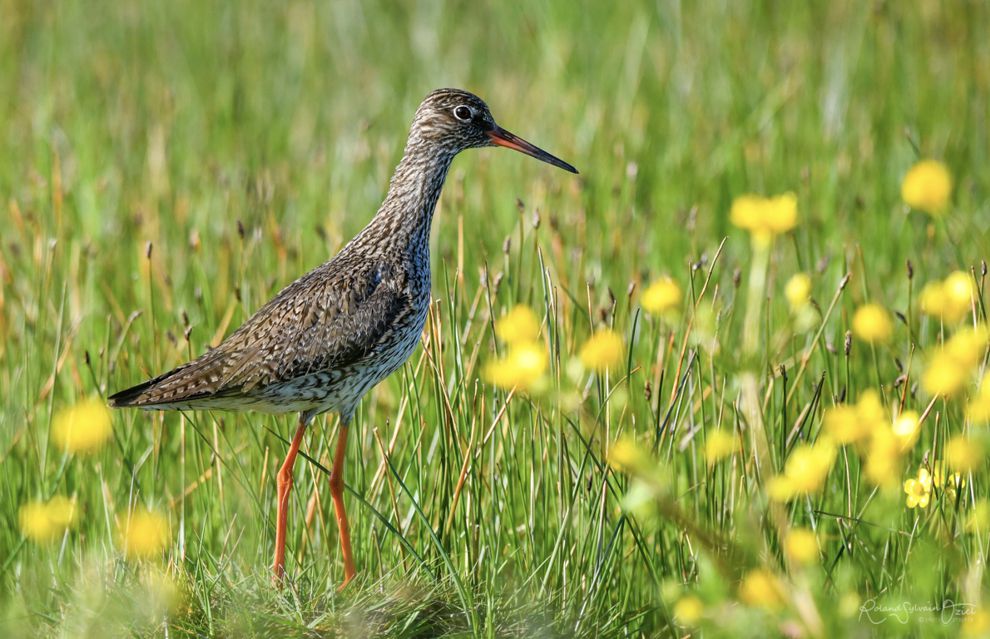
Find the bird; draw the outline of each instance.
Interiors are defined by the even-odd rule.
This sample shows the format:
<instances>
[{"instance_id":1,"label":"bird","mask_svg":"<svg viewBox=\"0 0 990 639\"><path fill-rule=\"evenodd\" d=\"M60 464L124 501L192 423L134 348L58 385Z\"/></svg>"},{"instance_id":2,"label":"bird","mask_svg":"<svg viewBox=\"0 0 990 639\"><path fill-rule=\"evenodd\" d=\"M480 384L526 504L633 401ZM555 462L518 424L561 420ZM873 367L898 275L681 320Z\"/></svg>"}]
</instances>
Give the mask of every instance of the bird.
<instances>
[{"instance_id":1,"label":"bird","mask_svg":"<svg viewBox=\"0 0 990 639\"><path fill-rule=\"evenodd\" d=\"M285 287L216 347L188 363L107 397L110 407L135 407L151 410L199 410L254 411L273 414L298 413L297 427L276 478L276 534L271 578L278 584L284 580L288 500L293 482L293 468L306 428L316 415L336 411L340 426L329 481L344 568L343 588L355 577L356 571L343 495L347 435L359 402L369 390L401 366L411 355L420 341L431 299L430 234L433 216L447 173L455 156L465 149L496 146L511 148L577 175L575 167L498 126L482 98L461 89L443 88L428 93L415 112L402 157L393 174L384 201L369 223L332 258Z\"/></svg>"}]
</instances>

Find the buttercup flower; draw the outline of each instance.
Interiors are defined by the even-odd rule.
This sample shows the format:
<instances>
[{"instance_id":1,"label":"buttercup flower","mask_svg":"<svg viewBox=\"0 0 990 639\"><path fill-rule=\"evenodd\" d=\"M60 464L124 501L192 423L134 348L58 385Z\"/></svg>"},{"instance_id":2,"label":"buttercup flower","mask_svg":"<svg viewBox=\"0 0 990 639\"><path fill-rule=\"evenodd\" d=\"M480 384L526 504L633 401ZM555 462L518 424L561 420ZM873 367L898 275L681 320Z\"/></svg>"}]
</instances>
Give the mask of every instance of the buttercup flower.
<instances>
[{"instance_id":1,"label":"buttercup flower","mask_svg":"<svg viewBox=\"0 0 990 639\"><path fill-rule=\"evenodd\" d=\"M799 496L819 492L823 487L836 456L835 446L830 441L820 440L813 445L803 444L797 445L786 460L783 474L769 479L767 490L770 498L779 501L789 501Z\"/></svg>"},{"instance_id":2,"label":"buttercup flower","mask_svg":"<svg viewBox=\"0 0 990 639\"><path fill-rule=\"evenodd\" d=\"M951 502L955 502L957 497L957 491L965 486L965 481L959 472L946 472L946 464L941 461L936 461L932 466L932 470L931 474L933 487L942 490L944 494Z\"/></svg>"},{"instance_id":3,"label":"buttercup flower","mask_svg":"<svg viewBox=\"0 0 990 639\"><path fill-rule=\"evenodd\" d=\"M514 344L522 342L534 342L538 339L540 330L540 323L534 312L526 305L517 305L495 323L495 329L497 337L508 344Z\"/></svg>"},{"instance_id":4,"label":"buttercup flower","mask_svg":"<svg viewBox=\"0 0 990 639\"><path fill-rule=\"evenodd\" d=\"M62 536L64 532L77 521L77 509L74 502L63 496L55 496L47 502L31 502L21 507L19 513L19 522L21 531L24 536L39 544L49 543Z\"/></svg>"},{"instance_id":5,"label":"buttercup flower","mask_svg":"<svg viewBox=\"0 0 990 639\"><path fill-rule=\"evenodd\" d=\"M892 334L893 326L888 312L882 306L875 304L865 304L857 309L853 317L852 326L853 334L861 340L872 343L885 342L889 340Z\"/></svg>"},{"instance_id":6,"label":"buttercup flower","mask_svg":"<svg viewBox=\"0 0 990 639\"><path fill-rule=\"evenodd\" d=\"M803 308L809 303L812 287L811 278L805 273L797 273L790 278L786 284L784 294L793 313Z\"/></svg>"},{"instance_id":7,"label":"buttercup flower","mask_svg":"<svg viewBox=\"0 0 990 639\"><path fill-rule=\"evenodd\" d=\"M945 322L951 324L958 323L969 315L977 293L975 282L969 274L963 271L954 271L945 280L930 282L923 287L919 297L919 305L922 312L933 317L939 317Z\"/></svg>"},{"instance_id":8,"label":"buttercup flower","mask_svg":"<svg viewBox=\"0 0 990 639\"><path fill-rule=\"evenodd\" d=\"M947 167L941 162L930 160L925 160L917 163L907 172L902 183L901 194L905 203L912 207L926 212L934 216L939 216L944 213L948 206L952 188L952 179Z\"/></svg>"},{"instance_id":9,"label":"buttercup flower","mask_svg":"<svg viewBox=\"0 0 990 639\"><path fill-rule=\"evenodd\" d=\"M908 410L904 412L895 419L892 426L892 431L899 444L901 452L906 452L912 448L917 441L920 434L921 425L919 416L917 412Z\"/></svg>"},{"instance_id":10,"label":"buttercup flower","mask_svg":"<svg viewBox=\"0 0 990 639\"><path fill-rule=\"evenodd\" d=\"M732 434L724 430L718 429L709 433L706 438L704 452L706 463L711 467L737 450L739 446L739 440Z\"/></svg>"},{"instance_id":11,"label":"buttercup flower","mask_svg":"<svg viewBox=\"0 0 990 639\"><path fill-rule=\"evenodd\" d=\"M944 349L940 349L931 356L926 367L923 372L921 380L922 387L930 396L953 396L963 389L969 375L968 371L948 353Z\"/></svg>"},{"instance_id":12,"label":"buttercup flower","mask_svg":"<svg viewBox=\"0 0 990 639\"><path fill-rule=\"evenodd\" d=\"M672 613L675 621L682 626L693 626L701 619L704 613L704 606L701 600L697 597L693 595L687 595L680 598L673 606Z\"/></svg>"},{"instance_id":13,"label":"buttercup flower","mask_svg":"<svg viewBox=\"0 0 990 639\"><path fill-rule=\"evenodd\" d=\"M97 398L89 398L56 414L53 420L51 433L52 439L58 446L70 453L84 453L93 452L102 447L112 434L110 411L104 402Z\"/></svg>"},{"instance_id":14,"label":"buttercup flower","mask_svg":"<svg viewBox=\"0 0 990 639\"><path fill-rule=\"evenodd\" d=\"M129 559L140 559L154 556L161 552L168 542L169 532L168 522L162 514L146 509L137 509L129 513L125 521L119 524L117 535L117 543Z\"/></svg>"},{"instance_id":15,"label":"buttercup flower","mask_svg":"<svg viewBox=\"0 0 990 639\"><path fill-rule=\"evenodd\" d=\"M784 550L789 559L795 563L808 565L817 562L819 558L819 549L817 537L813 531L805 528L794 528L788 532L784 540Z\"/></svg>"},{"instance_id":16,"label":"buttercup flower","mask_svg":"<svg viewBox=\"0 0 990 639\"><path fill-rule=\"evenodd\" d=\"M932 478L930 474L924 467L918 469L917 477L905 481L903 485L903 489L906 495L906 504L909 509L920 508L927 508L930 502L932 489Z\"/></svg>"},{"instance_id":17,"label":"buttercup flower","mask_svg":"<svg viewBox=\"0 0 990 639\"><path fill-rule=\"evenodd\" d=\"M985 451L982 443L978 440L974 440L961 436L956 436L947 441L945 447L945 462L950 469L964 473L970 472L979 468L983 463Z\"/></svg>"},{"instance_id":18,"label":"buttercup flower","mask_svg":"<svg viewBox=\"0 0 990 639\"><path fill-rule=\"evenodd\" d=\"M735 199L730 210L730 220L732 224L744 230L749 231L755 244L768 244L774 236L790 231L797 226L797 197L792 193L786 193L778 196L768 198L755 195L743 195Z\"/></svg>"},{"instance_id":19,"label":"buttercup flower","mask_svg":"<svg viewBox=\"0 0 990 639\"><path fill-rule=\"evenodd\" d=\"M672 278L664 276L654 281L643 293L640 300L641 306L649 313L656 315L666 315L671 314L679 310L682 298L682 292L678 284Z\"/></svg>"},{"instance_id":20,"label":"buttercup flower","mask_svg":"<svg viewBox=\"0 0 990 639\"><path fill-rule=\"evenodd\" d=\"M612 330L604 329L594 333L581 348L579 357L585 367L601 372L615 368L621 363L624 350L622 338Z\"/></svg>"},{"instance_id":21,"label":"buttercup flower","mask_svg":"<svg viewBox=\"0 0 990 639\"><path fill-rule=\"evenodd\" d=\"M966 408L966 415L969 420L976 423L985 423L990 422L990 375L986 375L981 380L978 386L977 393L972 398Z\"/></svg>"},{"instance_id":22,"label":"buttercup flower","mask_svg":"<svg viewBox=\"0 0 990 639\"><path fill-rule=\"evenodd\" d=\"M739 598L748 605L773 610L781 609L785 602L784 588L778 577L766 569L756 569L747 573L739 587Z\"/></svg>"},{"instance_id":23,"label":"buttercup flower","mask_svg":"<svg viewBox=\"0 0 990 639\"><path fill-rule=\"evenodd\" d=\"M483 370L483 377L487 382L506 390L516 388L520 390L531 390L537 387L543 377L548 365L548 358L545 350L541 344L534 342L518 342L510 346L505 357L488 363Z\"/></svg>"},{"instance_id":24,"label":"buttercup flower","mask_svg":"<svg viewBox=\"0 0 990 639\"><path fill-rule=\"evenodd\" d=\"M874 485L883 486L895 483L900 473L902 442L894 433L891 425L886 423L872 431L865 457L865 475Z\"/></svg>"}]
</instances>

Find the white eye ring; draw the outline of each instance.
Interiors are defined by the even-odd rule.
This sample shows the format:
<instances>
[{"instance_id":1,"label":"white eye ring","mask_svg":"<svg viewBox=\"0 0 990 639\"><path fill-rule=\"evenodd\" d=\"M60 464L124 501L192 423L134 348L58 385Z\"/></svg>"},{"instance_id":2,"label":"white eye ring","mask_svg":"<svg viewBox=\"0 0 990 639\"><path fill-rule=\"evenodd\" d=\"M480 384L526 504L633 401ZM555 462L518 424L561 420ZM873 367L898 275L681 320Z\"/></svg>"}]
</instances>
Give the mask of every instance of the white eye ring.
<instances>
[{"instance_id":1,"label":"white eye ring","mask_svg":"<svg viewBox=\"0 0 990 639\"><path fill-rule=\"evenodd\" d=\"M453 111L454 116L459 120L466 122L471 120L472 116L472 112L470 108L463 105L461 105L456 107Z\"/></svg>"}]
</instances>

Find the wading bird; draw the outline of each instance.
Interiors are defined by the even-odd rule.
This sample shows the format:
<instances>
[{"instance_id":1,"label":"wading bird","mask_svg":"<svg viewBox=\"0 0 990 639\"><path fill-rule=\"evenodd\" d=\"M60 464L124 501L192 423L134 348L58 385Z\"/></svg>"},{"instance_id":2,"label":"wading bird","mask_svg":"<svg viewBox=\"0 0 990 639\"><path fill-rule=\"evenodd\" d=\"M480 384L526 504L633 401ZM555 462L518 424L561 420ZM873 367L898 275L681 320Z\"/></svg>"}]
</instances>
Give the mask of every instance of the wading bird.
<instances>
[{"instance_id":1,"label":"wading bird","mask_svg":"<svg viewBox=\"0 0 990 639\"><path fill-rule=\"evenodd\" d=\"M329 483L339 534L345 574L341 588L356 575L343 499L343 476L348 428L361 397L405 362L418 344L427 316L431 287L429 240L432 218L447 172L455 155L468 148L494 146L511 148L576 174L576 168L498 126L484 101L467 91L442 88L429 94L417 108L402 158L393 175L384 201L372 221L333 258L287 286L218 346L189 363L109 397L110 406L164 410L173 409L249 410L270 413L299 413L298 425L277 477L277 516L273 571L277 583L284 577L287 509L294 463L306 428L314 416L332 410L340 415L340 429Z\"/></svg>"}]
</instances>

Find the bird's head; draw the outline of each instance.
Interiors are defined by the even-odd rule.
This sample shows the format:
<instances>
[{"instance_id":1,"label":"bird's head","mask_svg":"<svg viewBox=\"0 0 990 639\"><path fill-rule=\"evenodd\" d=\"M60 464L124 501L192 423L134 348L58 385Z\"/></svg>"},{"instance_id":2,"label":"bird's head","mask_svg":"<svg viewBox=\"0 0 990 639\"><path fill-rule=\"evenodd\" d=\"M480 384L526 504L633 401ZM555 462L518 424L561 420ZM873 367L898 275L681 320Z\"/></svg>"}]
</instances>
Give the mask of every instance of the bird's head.
<instances>
[{"instance_id":1,"label":"bird's head","mask_svg":"<svg viewBox=\"0 0 990 639\"><path fill-rule=\"evenodd\" d=\"M419 139L453 154L468 148L492 146L502 146L513 149L573 173L579 172L571 165L500 127L495 121L486 103L472 93L457 89L444 88L433 91L423 100L416 112L411 133Z\"/></svg>"}]
</instances>

